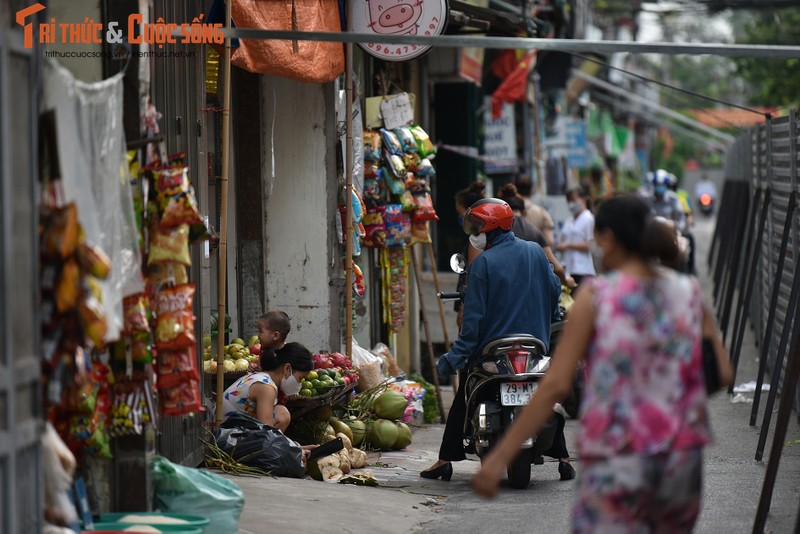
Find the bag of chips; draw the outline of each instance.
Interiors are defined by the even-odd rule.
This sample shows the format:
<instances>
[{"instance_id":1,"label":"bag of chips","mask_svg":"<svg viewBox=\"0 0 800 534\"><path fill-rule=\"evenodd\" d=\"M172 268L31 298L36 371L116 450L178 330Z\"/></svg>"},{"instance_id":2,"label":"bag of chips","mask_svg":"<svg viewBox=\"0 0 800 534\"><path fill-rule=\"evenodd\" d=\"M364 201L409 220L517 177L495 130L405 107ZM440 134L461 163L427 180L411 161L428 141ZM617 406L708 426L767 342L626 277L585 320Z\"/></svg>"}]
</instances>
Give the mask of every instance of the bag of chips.
<instances>
[{"instance_id":1,"label":"bag of chips","mask_svg":"<svg viewBox=\"0 0 800 534\"><path fill-rule=\"evenodd\" d=\"M79 314L85 335L91 340L95 347L102 347L105 343L105 338L108 328L106 317L102 313L101 305L97 298L93 295L89 295L81 301L78 307Z\"/></svg>"},{"instance_id":2,"label":"bag of chips","mask_svg":"<svg viewBox=\"0 0 800 534\"><path fill-rule=\"evenodd\" d=\"M144 292L138 294L129 296L124 298L123 302L124 324L124 329L125 333L130 334L137 332L150 332L149 317L149 300Z\"/></svg>"},{"instance_id":3,"label":"bag of chips","mask_svg":"<svg viewBox=\"0 0 800 534\"><path fill-rule=\"evenodd\" d=\"M401 179L405 178L406 172L406 168L402 157L397 155L391 154L384 152L384 156L385 168L389 169L394 177ZM385 173L382 177L386 178Z\"/></svg>"},{"instance_id":4,"label":"bag of chips","mask_svg":"<svg viewBox=\"0 0 800 534\"><path fill-rule=\"evenodd\" d=\"M111 260L99 246L92 246L84 242L79 244L77 251L77 259L81 267L84 271L97 278L103 280L107 278L110 273L111 267Z\"/></svg>"},{"instance_id":5,"label":"bag of chips","mask_svg":"<svg viewBox=\"0 0 800 534\"><path fill-rule=\"evenodd\" d=\"M406 152L402 157L404 165L407 171L413 173L417 171L422 161L416 153L410 153Z\"/></svg>"},{"instance_id":6,"label":"bag of chips","mask_svg":"<svg viewBox=\"0 0 800 534\"><path fill-rule=\"evenodd\" d=\"M203 408L197 380L188 379L174 386L160 389L162 410L164 415L183 415L199 411Z\"/></svg>"},{"instance_id":7,"label":"bag of chips","mask_svg":"<svg viewBox=\"0 0 800 534\"><path fill-rule=\"evenodd\" d=\"M405 153L418 153L418 148L417 143L411 131L408 127L401 127L393 130L393 132L397 137Z\"/></svg>"},{"instance_id":8,"label":"bag of chips","mask_svg":"<svg viewBox=\"0 0 800 534\"><path fill-rule=\"evenodd\" d=\"M435 169L432 164L428 159L424 159L419 162L415 171L418 176L428 178L436 175Z\"/></svg>"},{"instance_id":9,"label":"bag of chips","mask_svg":"<svg viewBox=\"0 0 800 534\"><path fill-rule=\"evenodd\" d=\"M363 132L364 154L364 158L365 162L375 162L380 160L382 143L380 132L367 130Z\"/></svg>"},{"instance_id":10,"label":"bag of chips","mask_svg":"<svg viewBox=\"0 0 800 534\"><path fill-rule=\"evenodd\" d=\"M408 212L416 210L416 204L413 196L411 192L406 189L399 198L403 212Z\"/></svg>"},{"instance_id":11,"label":"bag of chips","mask_svg":"<svg viewBox=\"0 0 800 534\"><path fill-rule=\"evenodd\" d=\"M439 220L439 218L435 211L430 193L424 192L426 193L414 195L414 197L417 208L414 212L413 216L415 221L420 221Z\"/></svg>"},{"instance_id":12,"label":"bag of chips","mask_svg":"<svg viewBox=\"0 0 800 534\"><path fill-rule=\"evenodd\" d=\"M160 351L158 357L158 383L160 387L170 388L178 385L188 379L199 380L199 377L197 369L195 347L190 347L177 351Z\"/></svg>"},{"instance_id":13,"label":"bag of chips","mask_svg":"<svg viewBox=\"0 0 800 534\"><path fill-rule=\"evenodd\" d=\"M431 141L428 135L418 124L409 128L416 142L419 154L423 158L427 158L428 156L436 154L436 148Z\"/></svg>"},{"instance_id":14,"label":"bag of chips","mask_svg":"<svg viewBox=\"0 0 800 534\"><path fill-rule=\"evenodd\" d=\"M60 313L64 313L73 309L77 306L81 290L80 279L81 281L80 269L77 262L73 259L69 259L62 267L56 284L55 293L56 310Z\"/></svg>"},{"instance_id":15,"label":"bag of chips","mask_svg":"<svg viewBox=\"0 0 800 534\"><path fill-rule=\"evenodd\" d=\"M385 229L383 215L386 207L380 206L378 207L368 207L363 219L364 231L364 246L370 248L381 248L385 247L386 232Z\"/></svg>"},{"instance_id":16,"label":"bag of chips","mask_svg":"<svg viewBox=\"0 0 800 534\"><path fill-rule=\"evenodd\" d=\"M72 255L75 251L79 241L80 227L78 219L77 208L74 202L60 209L55 210L45 215L44 227L43 246L45 254L49 257L53 257L66 258Z\"/></svg>"},{"instance_id":17,"label":"bag of chips","mask_svg":"<svg viewBox=\"0 0 800 534\"><path fill-rule=\"evenodd\" d=\"M160 223L162 227L170 227L182 224L187 224L191 225L204 223L200 214L192 187L189 192L171 196L166 199L162 208L162 215Z\"/></svg>"},{"instance_id":18,"label":"bag of chips","mask_svg":"<svg viewBox=\"0 0 800 534\"><path fill-rule=\"evenodd\" d=\"M403 148L400 142L395 134L391 131L384 129L380 129L380 134L382 141L383 149L393 155L402 156L403 154Z\"/></svg>"},{"instance_id":19,"label":"bag of chips","mask_svg":"<svg viewBox=\"0 0 800 534\"><path fill-rule=\"evenodd\" d=\"M177 226L169 228L162 228L158 225L152 225L150 232L150 244L147 262L149 266L159 262L174 262L181 263L185 265L191 265L191 260L189 250L189 225L182 224Z\"/></svg>"},{"instance_id":20,"label":"bag of chips","mask_svg":"<svg viewBox=\"0 0 800 534\"><path fill-rule=\"evenodd\" d=\"M156 341L156 348L160 350L177 350L194 346L196 342L194 331L194 316L192 310L192 304L195 288L193 282L169 288L163 289L157 293L155 301L156 323L155 335Z\"/></svg>"},{"instance_id":21,"label":"bag of chips","mask_svg":"<svg viewBox=\"0 0 800 534\"><path fill-rule=\"evenodd\" d=\"M429 232L428 225L428 221L412 221L411 226L411 245L414 245L418 243L432 243L431 238Z\"/></svg>"},{"instance_id":22,"label":"bag of chips","mask_svg":"<svg viewBox=\"0 0 800 534\"><path fill-rule=\"evenodd\" d=\"M406 236L410 237L410 219L404 216L401 204L391 204L386 206L384 214L384 224L386 232L386 247L401 246L406 243ZM408 228L406 230L406 224L408 224Z\"/></svg>"}]
</instances>

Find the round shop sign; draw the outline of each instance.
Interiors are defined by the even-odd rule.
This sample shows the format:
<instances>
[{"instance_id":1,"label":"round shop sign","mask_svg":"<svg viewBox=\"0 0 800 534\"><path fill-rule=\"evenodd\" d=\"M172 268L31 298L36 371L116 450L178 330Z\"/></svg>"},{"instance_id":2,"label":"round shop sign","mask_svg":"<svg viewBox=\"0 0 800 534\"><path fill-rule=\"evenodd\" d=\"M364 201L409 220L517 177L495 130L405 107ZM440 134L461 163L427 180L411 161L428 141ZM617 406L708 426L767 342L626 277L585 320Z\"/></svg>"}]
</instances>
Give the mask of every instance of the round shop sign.
<instances>
[{"instance_id":1,"label":"round shop sign","mask_svg":"<svg viewBox=\"0 0 800 534\"><path fill-rule=\"evenodd\" d=\"M438 36L443 33L447 23L448 9L447 0L354 0L352 30L357 33L372 33L384 35ZM358 43L366 52L377 58L390 61L403 61L416 58L428 51L432 47L428 45L397 45L378 43Z\"/></svg>"}]
</instances>

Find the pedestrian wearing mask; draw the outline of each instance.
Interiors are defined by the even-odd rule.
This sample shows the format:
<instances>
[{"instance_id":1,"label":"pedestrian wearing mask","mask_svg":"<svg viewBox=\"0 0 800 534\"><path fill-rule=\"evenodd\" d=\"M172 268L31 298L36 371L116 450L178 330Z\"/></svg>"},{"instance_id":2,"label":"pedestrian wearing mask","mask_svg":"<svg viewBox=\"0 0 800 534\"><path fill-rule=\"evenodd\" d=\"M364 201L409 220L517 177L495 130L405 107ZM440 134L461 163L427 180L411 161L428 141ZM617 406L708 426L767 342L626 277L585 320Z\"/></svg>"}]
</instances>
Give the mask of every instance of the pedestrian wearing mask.
<instances>
[{"instance_id":1,"label":"pedestrian wearing mask","mask_svg":"<svg viewBox=\"0 0 800 534\"><path fill-rule=\"evenodd\" d=\"M523 409L493 452L486 458L473 484L475 491L492 498L508 463L514 460L523 441L537 432L551 414L553 404L569 394L577 361L585 359L587 378L581 410L581 423L577 441L582 462L573 517L573 532L691 532L699 514L702 485L702 448L711 442L702 356L703 338L712 341L722 386L732 383L732 371L711 312L703 300L699 281L670 269L680 257L674 231L654 218L643 200L625 195L602 201L596 216L595 238L602 253L601 263L607 274L589 281L577 295L566 328L553 357L552 366L540 383L530 403Z\"/></svg>"},{"instance_id":2,"label":"pedestrian wearing mask","mask_svg":"<svg viewBox=\"0 0 800 534\"><path fill-rule=\"evenodd\" d=\"M562 253L563 263L567 271L579 286L588 277L596 275L591 249L594 232L594 217L589 209L589 197L582 189L571 189L566 195L569 210L573 217L565 221L559 235L557 250Z\"/></svg>"},{"instance_id":3,"label":"pedestrian wearing mask","mask_svg":"<svg viewBox=\"0 0 800 534\"><path fill-rule=\"evenodd\" d=\"M250 373L234 382L223 394L223 410L225 417L238 413L244 413L285 432L291 421L291 417L286 407L277 404L279 390L288 396L298 394L301 388L301 383L308 375L314 366L311 352L298 342L290 342L275 350L269 349L261 354L260 361L263 372Z\"/></svg>"}]
</instances>

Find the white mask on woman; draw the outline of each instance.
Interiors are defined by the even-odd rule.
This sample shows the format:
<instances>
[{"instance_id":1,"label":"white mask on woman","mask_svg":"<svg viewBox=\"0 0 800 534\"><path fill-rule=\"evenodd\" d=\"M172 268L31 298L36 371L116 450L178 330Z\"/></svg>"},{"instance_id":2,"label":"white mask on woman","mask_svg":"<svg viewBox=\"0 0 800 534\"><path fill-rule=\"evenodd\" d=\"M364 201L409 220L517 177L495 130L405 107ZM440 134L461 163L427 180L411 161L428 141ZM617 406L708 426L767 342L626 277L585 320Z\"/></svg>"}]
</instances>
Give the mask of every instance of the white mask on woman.
<instances>
[{"instance_id":1,"label":"white mask on woman","mask_svg":"<svg viewBox=\"0 0 800 534\"><path fill-rule=\"evenodd\" d=\"M476 236L470 234L469 238L470 244L475 248L481 251L485 249L487 241L485 233L481 233Z\"/></svg>"},{"instance_id":2,"label":"white mask on woman","mask_svg":"<svg viewBox=\"0 0 800 534\"><path fill-rule=\"evenodd\" d=\"M568 203L568 208L570 212L574 215L576 215L582 211L581 205L577 202L573 201Z\"/></svg>"},{"instance_id":3,"label":"white mask on woman","mask_svg":"<svg viewBox=\"0 0 800 534\"><path fill-rule=\"evenodd\" d=\"M280 388L282 392L288 396L295 395L299 393L302 387L301 383L297 381L293 373L291 370L289 376L281 381Z\"/></svg>"}]
</instances>

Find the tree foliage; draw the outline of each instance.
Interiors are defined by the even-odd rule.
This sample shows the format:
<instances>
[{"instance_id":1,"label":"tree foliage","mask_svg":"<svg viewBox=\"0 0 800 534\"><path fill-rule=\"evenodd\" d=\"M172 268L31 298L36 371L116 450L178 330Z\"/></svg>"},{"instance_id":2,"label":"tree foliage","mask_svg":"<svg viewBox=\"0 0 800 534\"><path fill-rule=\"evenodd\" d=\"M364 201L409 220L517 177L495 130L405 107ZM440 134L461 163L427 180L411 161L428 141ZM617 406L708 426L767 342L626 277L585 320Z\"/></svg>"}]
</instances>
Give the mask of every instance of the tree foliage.
<instances>
[{"instance_id":1,"label":"tree foliage","mask_svg":"<svg viewBox=\"0 0 800 534\"><path fill-rule=\"evenodd\" d=\"M800 99L800 59L794 58L784 59L740 58L736 60L738 72L749 85L748 100L751 105L776 106L784 106L797 103ZM751 44L800 45L800 7L758 11L744 24L743 35L737 38L738 43Z\"/></svg>"}]
</instances>

